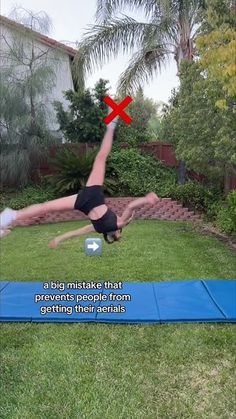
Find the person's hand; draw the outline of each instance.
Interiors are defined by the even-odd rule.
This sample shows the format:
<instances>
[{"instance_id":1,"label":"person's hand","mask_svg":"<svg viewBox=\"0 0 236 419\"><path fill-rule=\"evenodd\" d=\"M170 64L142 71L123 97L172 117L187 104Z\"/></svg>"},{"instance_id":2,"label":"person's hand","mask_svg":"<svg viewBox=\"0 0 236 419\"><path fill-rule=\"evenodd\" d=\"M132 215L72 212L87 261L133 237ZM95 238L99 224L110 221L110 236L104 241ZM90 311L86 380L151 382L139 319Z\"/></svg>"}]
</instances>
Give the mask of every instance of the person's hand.
<instances>
[{"instance_id":1,"label":"person's hand","mask_svg":"<svg viewBox=\"0 0 236 419\"><path fill-rule=\"evenodd\" d=\"M159 200L158 196L153 192L151 192L147 194L146 197L148 203L152 205L156 204Z\"/></svg>"},{"instance_id":2,"label":"person's hand","mask_svg":"<svg viewBox=\"0 0 236 419\"><path fill-rule=\"evenodd\" d=\"M54 239L50 242L48 246L51 248L56 248L59 244L59 240L56 238Z\"/></svg>"}]
</instances>

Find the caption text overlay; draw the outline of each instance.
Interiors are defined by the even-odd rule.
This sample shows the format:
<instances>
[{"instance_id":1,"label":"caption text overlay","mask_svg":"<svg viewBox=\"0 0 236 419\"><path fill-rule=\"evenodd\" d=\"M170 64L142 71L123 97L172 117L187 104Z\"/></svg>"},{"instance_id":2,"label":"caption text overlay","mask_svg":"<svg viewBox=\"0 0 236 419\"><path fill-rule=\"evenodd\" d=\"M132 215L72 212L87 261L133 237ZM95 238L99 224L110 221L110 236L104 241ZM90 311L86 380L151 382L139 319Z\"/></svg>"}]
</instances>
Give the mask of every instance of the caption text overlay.
<instances>
[{"instance_id":1,"label":"caption text overlay","mask_svg":"<svg viewBox=\"0 0 236 419\"><path fill-rule=\"evenodd\" d=\"M70 282L51 281L43 283L44 293L34 294L34 303L38 304L40 308L40 314L44 316L53 313L62 313L68 315L84 313L124 313L127 309L122 303L131 302L131 295L119 292L123 287L122 281L112 282L108 281L100 282L91 281L91 282L80 281Z\"/></svg>"}]
</instances>

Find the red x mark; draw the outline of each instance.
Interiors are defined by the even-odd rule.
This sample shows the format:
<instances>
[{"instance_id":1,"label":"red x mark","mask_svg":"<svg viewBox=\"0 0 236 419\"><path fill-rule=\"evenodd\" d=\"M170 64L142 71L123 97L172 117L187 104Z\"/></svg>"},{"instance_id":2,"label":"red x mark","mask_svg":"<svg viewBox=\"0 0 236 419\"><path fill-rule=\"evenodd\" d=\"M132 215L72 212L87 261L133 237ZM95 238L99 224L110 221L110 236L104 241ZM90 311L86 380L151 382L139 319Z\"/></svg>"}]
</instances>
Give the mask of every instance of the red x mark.
<instances>
[{"instance_id":1,"label":"red x mark","mask_svg":"<svg viewBox=\"0 0 236 419\"><path fill-rule=\"evenodd\" d=\"M125 108L134 100L129 96L127 96L121 103L117 105L113 100L113 99L108 96L106 96L103 100L104 102L110 106L113 110L111 113L104 118L104 122L107 124L111 122L115 117L119 115L127 124L130 124L132 122L132 118L125 112L122 110Z\"/></svg>"}]
</instances>

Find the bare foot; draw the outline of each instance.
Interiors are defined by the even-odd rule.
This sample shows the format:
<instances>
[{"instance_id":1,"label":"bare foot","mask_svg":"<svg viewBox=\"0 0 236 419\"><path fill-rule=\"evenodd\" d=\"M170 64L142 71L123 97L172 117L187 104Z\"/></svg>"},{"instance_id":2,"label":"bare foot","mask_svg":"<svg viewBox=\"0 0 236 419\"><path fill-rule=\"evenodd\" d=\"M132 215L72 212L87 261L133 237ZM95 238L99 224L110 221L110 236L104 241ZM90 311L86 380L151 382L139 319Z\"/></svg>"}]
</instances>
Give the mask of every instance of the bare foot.
<instances>
[{"instance_id":1,"label":"bare foot","mask_svg":"<svg viewBox=\"0 0 236 419\"><path fill-rule=\"evenodd\" d=\"M49 244L48 246L51 248L56 248L58 246L59 242L57 239L53 239Z\"/></svg>"},{"instance_id":2,"label":"bare foot","mask_svg":"<svg viewBox=\"0 0 236 419\"><path fill-rule=\"evenodd\" d=\"M157 195L153 192L151 192L147 194L146 197L148 201L149 204L153 205L159 201L159 199Z\"/></svg>"}]
</instances>

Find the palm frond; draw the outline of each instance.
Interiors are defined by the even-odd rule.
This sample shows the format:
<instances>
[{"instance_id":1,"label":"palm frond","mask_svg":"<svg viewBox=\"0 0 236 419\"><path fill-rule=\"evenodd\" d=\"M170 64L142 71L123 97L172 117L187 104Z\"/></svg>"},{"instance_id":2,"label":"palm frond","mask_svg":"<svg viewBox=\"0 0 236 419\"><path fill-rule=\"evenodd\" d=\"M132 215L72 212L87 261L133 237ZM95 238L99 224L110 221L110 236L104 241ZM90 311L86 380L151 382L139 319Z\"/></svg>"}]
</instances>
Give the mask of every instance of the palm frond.
<instances>
[{"instance_id":1,"label":"palm frond","mask_svg":"<svg viewBox=\"0 0 236 419\"><path fill-rule=\"evenodd\" d=\"M113 17L118 12L120 12L126 9L130 11L134 11L139 8L144 10L146 17L151 16L155 11L158 6L158 0L97 0L97 4L96 17L97 22L104 23Z\"/></svg>"},{"instance_id":2,"label":"palm frond","mask_svg":"<svg viewBox=\"0 0 236 419\"><path fill-rule=\"evenodd\" d=\"M95 16L97 22L103 23L105 22L112 17L112 15L114 12L115 6L116 8L118 7L114 5L114 1L108 0L97 0L97 8Z\"/></svg>"},{"instance_id":3,"label":"palm frond","mask_svg":"<svg viewBox=\"0 0 236 419\"><path fill-rule=\"evenodd\" d=\"M89 74L94 70L106 63L112 57L116 57L120 50L124 53L132 51L138 46L142 45L143 43L146 27L150 25L149 23L138 22L134 19L126 16L122 19L113 19L105 25L98 25L92 26L92 29L86 33L84 38L79 45L79 51L77 56L74 61L74 76L79 81L82 74L83 77Z\"/></svg>"},{"instance_id":4,"label":"palm frond","mask_svg":"<svg viewBox=\"0 0 236 419\"><path fill-rule=\"evenodd\" d=\"M159 16L154 15L149 24L145 29L144 40L144 44L147 43L154 42L166 44L166 47L170 45L175 46L179 41L179 27L175 15L171 14L165 14L163 15Z\"/></svg>"},{"instance_id":5,"label":"palm frond","mask_svg":"<svg viewBox=\"0 0 236 419\"><path fill-rule=\"evenodd\" d=\"M193 34L192 32L198 22L199 14L206 0L98 0L96 17L98 21L104 22L94 26L86 33L84 38L79 45L79 52L74 62L73 73L75 80L83 85L85 77L104 64L108 62L110 58L116 57L119 51L125 53L134 52L137 48L145 50L147 45L153 44L152 58L155 54L154 51L161 51L155 45L160 45L165 46L165 53L187 49L190 41L192 42ZM145 13L149 18L149 22L139 22L127 16L123 18L115 18L113 16L125 8L129 8L129 10L143 9ZM142 54L136 53L129 67L135 69L137 60L140 62L139 69L143 74L147 74L147 68L146 59L143 60ZM151 65L151 73L153 68L154 62ZM192 52L190 52L188 57L192 57ZM156 54L159 58L163 56Z\"/></svg>"},{"instance_id":6,"label":"palm frond","mask_svg":"<svg viewBox=\"0 0 236 419\"><path fill-rule=\"evenodd\" d=\"M130 94L134 93L138 89L145 83L151 80L156 73L160 70L162 66L166 63L169 53L162 44L154 47L145 47L140 50L135 54L128 67L121 75L118 86L118 92L123 95L124 94Z\"/></svg>"}]
</instances>

